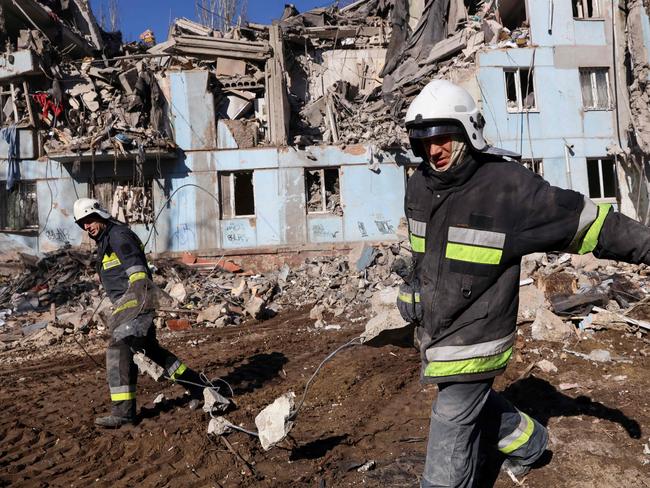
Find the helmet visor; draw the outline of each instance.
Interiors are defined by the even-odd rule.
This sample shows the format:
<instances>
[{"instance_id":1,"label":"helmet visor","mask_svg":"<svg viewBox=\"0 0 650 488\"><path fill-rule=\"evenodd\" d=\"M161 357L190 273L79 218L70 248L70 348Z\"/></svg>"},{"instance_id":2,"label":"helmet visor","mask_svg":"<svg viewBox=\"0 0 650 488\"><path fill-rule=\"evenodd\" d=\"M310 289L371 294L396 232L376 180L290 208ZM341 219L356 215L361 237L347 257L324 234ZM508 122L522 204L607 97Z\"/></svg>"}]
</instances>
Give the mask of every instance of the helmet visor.
<instances>
[{"instance_id":1,"label":"helmet visor","mask_svg":"<svg viewBox=\"0 0 650 488\"><path fill-rule=\"evenodd\" d=\"M450 135L456 134L460 135L464 134L463 130L458 126L451 124L444 125L438 125L423 127L413 127L408 129L409 137L413 139L425 139L437 136Z\"/></svg>"}]
</instances>

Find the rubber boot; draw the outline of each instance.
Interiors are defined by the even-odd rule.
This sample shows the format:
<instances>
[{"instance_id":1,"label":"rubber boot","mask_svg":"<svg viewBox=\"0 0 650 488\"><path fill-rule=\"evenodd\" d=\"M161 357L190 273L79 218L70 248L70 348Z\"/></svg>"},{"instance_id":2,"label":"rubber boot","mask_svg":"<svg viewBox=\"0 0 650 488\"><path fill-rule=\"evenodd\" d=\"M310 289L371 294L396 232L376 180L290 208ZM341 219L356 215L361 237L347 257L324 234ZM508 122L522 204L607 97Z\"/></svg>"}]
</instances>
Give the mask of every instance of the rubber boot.
<instances>
[{"instance_id":1,"label":"rubber boot","mask_svg":"<svg viewBox=\"0 0 650 488\"><path fill-rule=\"evenodd\" d=\"M98 426L104 428L116 429L124 425L130 425L134 424L134 419L129 417L123 417L112 415L108 415L110 416L96 417L94 423Z\"/></svg>"}]
</instances>

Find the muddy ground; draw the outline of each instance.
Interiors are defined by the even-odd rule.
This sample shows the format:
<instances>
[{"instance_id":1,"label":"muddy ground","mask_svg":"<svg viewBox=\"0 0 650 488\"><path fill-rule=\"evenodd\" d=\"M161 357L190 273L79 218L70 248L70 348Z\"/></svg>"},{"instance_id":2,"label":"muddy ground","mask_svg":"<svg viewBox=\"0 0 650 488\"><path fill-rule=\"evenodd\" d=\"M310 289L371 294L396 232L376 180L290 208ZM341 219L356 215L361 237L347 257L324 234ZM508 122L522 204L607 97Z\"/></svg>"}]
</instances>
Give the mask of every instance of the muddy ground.
<instances>
[{"instance_id":1,"label":"muddy ground","mask_svg":"<svg viewBox=\"0 0 650 488\"><path fill-rule=\"evenodd\" d=\"M226 438L241 458L236 457L221 440L207 438L207 414L187 409L178 386L157 383L141 375L138 393L142 417L138 425L110 432L94 427L92 418L107 411L108 395L104 371L69 345L40 350L16 350L0 353L0 485L22 487L76 486L211 487L345 487L350 486L415 487L423 465L430 405L436 389L420 385L417 351L390 346L375 350L361 345L343 352L323 368L288 440L266 453L255 439L236 432ZM616 362L594 363L561 351L562 345L531 341L525 325L518 341L519 351L505 374L497 380L495 388L550 428L551 461L524 478L523 485L531 488L566 487L633 488L650 486L650 456L643 451L650 438L650 345L648 341L620 331L599 331L586 339L569 341L566 348L587 353L596 348L609 349ZM197 369L231 383L238 408L226 416L232 421L254 429L254 416L277 396L292 389L299 395L306 380L325 354L362 331L364 321L340 322L342 330L315 330L307 310L284 312L269 321L234 327L159 333L160 341ZM514 482L488 464L480 486L503 488L516 486ZM544 357L559 368L554 375L529 366ZM86 344L94 358L103 363L102 343ZM171 399L161 409L151 402L161 392ZM370 460L377 462L374 470L359 473L356 468ZM573 389L559 390L564 383L578 384Z\"/></svg>"}]
</instances>

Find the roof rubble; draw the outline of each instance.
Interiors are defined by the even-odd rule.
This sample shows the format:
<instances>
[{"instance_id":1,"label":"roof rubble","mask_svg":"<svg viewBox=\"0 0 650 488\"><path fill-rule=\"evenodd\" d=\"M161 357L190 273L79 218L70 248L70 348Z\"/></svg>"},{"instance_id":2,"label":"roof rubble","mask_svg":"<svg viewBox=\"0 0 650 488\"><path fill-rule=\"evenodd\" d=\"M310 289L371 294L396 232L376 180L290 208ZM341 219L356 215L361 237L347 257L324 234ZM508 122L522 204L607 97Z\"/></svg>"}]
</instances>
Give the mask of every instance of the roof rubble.
<instances>
[{"instance_id":1,"label":"roof rubble","mask_svg":"<svg viewBox=\"0 0 650 488\"><path fill-rule=\"evenodd\" d=\"M488 49L525 47L529 44L528 26L512 12L501 12L496 1L428 0L420 13L410 12L407 0L360 0L340 9L335 5L301 13L289 4L275 27L247 22L222 32L185 18L175 19L167 40L152 45L153 35L140 36L148 42L122 44L120 33L105 33L97 24L85 0L70 1L68 9L51 10L50 2L1 0L7 4L2 19L18 21L6 34L7 53L21 58L15 71L0 71L0 82L11 81L11 97L2 97L0 125L16 124L41 131L44 153L52 157L74 154L88 156L104 154L122 157L146 150L174 154L169 74L176 71L203 69L208 72L208 89L215 97L216 116L231 132L239 148L266 145L358 144L369 143L380 149L409 146L402 122L408 103L431 78L462 78L473 71L477 52ZM76 40L70 49L62 49L49 32L57 24ZM513 29L508 29L499 19L506 19Z\"/></svg>"}]
</instances>

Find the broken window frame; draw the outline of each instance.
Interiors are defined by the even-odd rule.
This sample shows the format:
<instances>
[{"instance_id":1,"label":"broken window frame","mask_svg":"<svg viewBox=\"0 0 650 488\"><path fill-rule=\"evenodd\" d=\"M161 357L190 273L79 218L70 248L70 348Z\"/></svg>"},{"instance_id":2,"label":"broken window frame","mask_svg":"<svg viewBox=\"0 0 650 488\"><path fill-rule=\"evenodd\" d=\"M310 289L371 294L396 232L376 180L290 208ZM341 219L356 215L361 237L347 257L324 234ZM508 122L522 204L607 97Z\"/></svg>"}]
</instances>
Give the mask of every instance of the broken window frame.
<instances>
[{"instance_id":1,"label":"broken window frame","mask_svg":"<svg viewBox=\"0 0 650 488\"><path fill-rule=\"evenodd\" d=\"M603 16L601 7L601 0L572 0L572 4L573 16L574 20L603 20ZM592 15L588 14L588 8L586 9L584 7L591 3ZM587 12L585 15L585 10L587 10Z\"/></svg>"},{"instance_id":2,"label":"broken window frame","mask_svg":"<svg viewBox=\"0 0 650 488\"><path fill-rule=\"evenodd\" d=\"M240 218L251 218L256 216L255 191L254 170L237 170L235 171L228 171L218 172L219 189L220 219L225 220ZM245 205L252 207L252 213L247 213L237 214L238 205L237 198L238 193L236 187L237 176L250 175L250 183L251 189L250 193L252 201ZM228 189L224 189L223 181L227 179Z\"/></svg>"},{"instance_id":3,"label":"broken window frame","mask_svg":"<svg viewBox=\"0 0 650 488\"><path fill-rule=\"evenodd\" d=\"M306 213L311 215L316 214L328 214L337 215L342 214L341 189L341 175L340 166L330 167L316 168L305 168L304 172L305 190L305 205ZM318 173L320 182L321 204L321 209L317 210L310 210L309 205L310 199L308 179L310 173ZM338 185L339 204L332 209L328 209L327 189L327 183L326 172L334 173L332 172L336 171L336 180Z\"/></svg>"},{"instance_id":4,"label":"broken window frame","mask_svg":"<svg viewBox=\"0 0 650 488\"><path fill-rule=\"evenodd\" d=\"M583 110L593 111L604 110L612 110L613 108L610 83L609 78L609 68L603 67L588 67L579 69L579 77L583 106ZM605 104L601 105L600 103L598 79L598 73L604 73L605 75L605 87L607 99ZM591 106L587 106L585 99L583 85L583 78L589 76L591 96L593 102Z\"/></svg>"},{"instance_id":5,"label":"broken window frame","mask_svg":"<svg viewBox=\"0 0 650 488\"><path fill-rule=\"evenodd\" d=\"M37 185L35 180L22 180L15 183L14 191L10 192L6 189L6 181L0 181L0 232L18 232L37 233L39 228L38 202L37 193ZM17 210L17 215L10 216L9 211L12 206ZM27 207L31 205L31 209Z\"/></svg>"},{"instance_id":6,"label":"broken window frame","mask_svg":"<svg viewBox=\"0 0 650 488\"><path fill-rule=\"evenodd\" d=\"M124 179L100 179L89 185L89 190L91 197L97 199L100 203L111 215L113 211L113 203L118 187L140 188L144 188L144 193L147 199L147 212L142 214L147 218L128 219L130 218L120 219L120 212L113 217L130 225L144 224L145 225L152 224L154 219L153 186L154 178L145 178L141 184L135 184L133 181ZM103 185L111 183L110 201L106 200L98 191L98 185ZM118 208L123 208L123 205L119 205ZM126 209L124 208L124 213L126 217Z\"/></svg>"},{"instance_id":7,"label":"broken window frame","mask_svg":"<svg viewBox=\"0 0 650 488\"><path fill-rule=\"evenodd\" d=\"M519 67L511 68L504 68L504 73L505 99L507 112L511 113L534 112L538 111L535 92L534 71L534 67ZM532 94L532 105L528 107L524 107L524 98L522 95L522 74L527 71L526 80L526 86L533 88L526 93ZM510 107L509 88L508 77L511 73L514 77L515 94L517 106L515 107ZM525 96L528 98L529 94Z\"/></svg>"},{"instance_id":8,"label":"broken window frame","mask_svg":"<svg viewBox=\"0 0 650 488\"><path fill-rule=\"evenodd\" d=\"M539 158L532 159L522 159L521 164L528 169L538 175L543 177L544 173L543 168L543 159Z\"/></svg>"},{"instance_id":9,"label":"broken window frame","mask_svg":"<svg viewBox=\"0 0 650 488\"><path fill-rule=\"evenodd\" d=\"M586 158L587 173L589 193L589 197L596 202L609 203L616 203L618 198L618 182L616 170L616 162L614 158L608 157L596 157L592 158ZM612 188L608 190L608 195L605 195L605 183L603 166L604 161L611 165L612 171ZM595 174L592 168L594 163L597 163L598 194L594 194L594 183L593 179Z\"/></svg>"}]
</instances>

